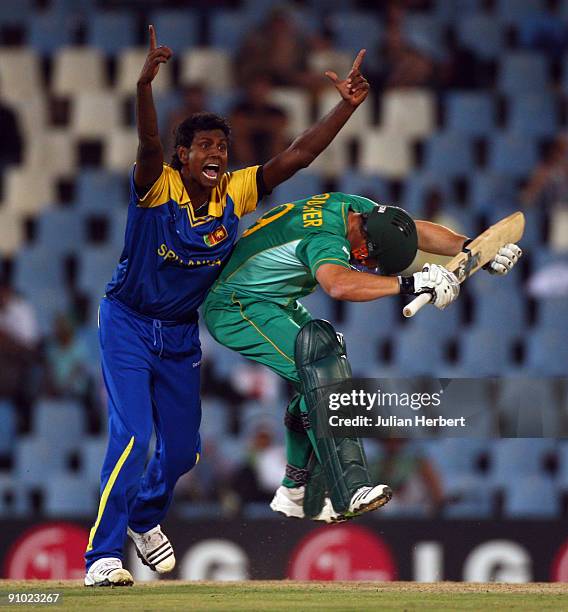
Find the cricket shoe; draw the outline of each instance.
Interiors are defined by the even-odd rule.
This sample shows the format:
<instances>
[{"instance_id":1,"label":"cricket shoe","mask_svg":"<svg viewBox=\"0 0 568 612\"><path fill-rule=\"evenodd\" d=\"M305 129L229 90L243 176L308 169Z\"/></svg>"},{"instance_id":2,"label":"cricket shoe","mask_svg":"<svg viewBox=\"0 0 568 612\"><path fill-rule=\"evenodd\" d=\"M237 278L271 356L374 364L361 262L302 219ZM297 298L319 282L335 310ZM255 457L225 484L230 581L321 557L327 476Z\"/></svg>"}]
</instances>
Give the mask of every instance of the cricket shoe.
<instances>
[{"instance_id":1,"label":"cricket shoe","mask_svg":"<svg viewBox=\"0 0 568 612\"><path fill-rule=\"evenodd\" d=\"M289 518L306 518L303 507L303 503L305 487L288 488L281 485L276 491L275 495L270 505L271 509ZM348 519L342 517L334 510L330 499L326 497L321 512L310 520L330 523L341 522Z\"/></svg>"},{"instance_id":2,"label":"cricket shoe","mask_svg":"<svg viewBox=\"0 0 568 612\"><path fill-rule=\"evenodd\" d=\"M173 570L176 562L172 545L167 537L162 531L159 524L156 527L144 533L137 533L129 528L127 531L129 536L134 542L138 556L144 565L159 573L166 573Z\"/></svg>"},{"instance_id":3,"label":"cricket shoe","mask_svg":"<svg viewBox=\"0 0 568 612\"><path fill-rule=\"evenodd\" d=\"M123 568L121 560L117 558L102 558L95 561L90 567L84 578L84 586L106 587L121 586L132 586L134 583L132 576L127 570Z\"/></svg>"},{"instance_id":4,"label":"cricket shoe","mask_svg":"<svg viewBox=\"0 0 568 612\"><path fill-rule=\"evenodd\" d=\"M351 519L360 515L377 509L383 506L391 500L393 494L391 489L386 485L381 484L373 487L369 486L365 486L358 489L352 497L348 510L343 513L337 515L337 518L331 522L339 522Z\"/></svg>"}]
</instances>

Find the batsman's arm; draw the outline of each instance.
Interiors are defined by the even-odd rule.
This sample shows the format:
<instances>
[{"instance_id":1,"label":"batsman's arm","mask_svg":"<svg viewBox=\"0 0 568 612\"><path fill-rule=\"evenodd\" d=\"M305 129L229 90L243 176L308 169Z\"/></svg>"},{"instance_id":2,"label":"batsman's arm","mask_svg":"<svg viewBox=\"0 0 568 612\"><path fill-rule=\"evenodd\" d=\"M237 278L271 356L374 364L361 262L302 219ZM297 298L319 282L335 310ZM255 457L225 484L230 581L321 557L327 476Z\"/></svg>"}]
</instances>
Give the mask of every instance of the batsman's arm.
<instances>
[{"instance_id":1,"label":"batsman's arm","mask_svg":"<svg viewBox=\"0 0 568 612\"><path fill-rule=\"evenodd\" d=\"M454 256L461 252L467 237L461 234L455 232L444 226L427 221L419 220L415 222L416 224L418 239L418 248L425 252L433 254L449 256Z\"/></svg>"},{"instance_id":2,"label":"batsman's arm","mask_svg":"<svg viewBox=\"0 0 568 612\"><path fill-rule=\"evenodd\" d=\"M316 272L316 279L326 293L334 299L357 302L371 301L380 298L399 294L400 289L397 277L382 276L351 270L339 265L331 264L322 264Z\"/></svg>"}]
</instances>

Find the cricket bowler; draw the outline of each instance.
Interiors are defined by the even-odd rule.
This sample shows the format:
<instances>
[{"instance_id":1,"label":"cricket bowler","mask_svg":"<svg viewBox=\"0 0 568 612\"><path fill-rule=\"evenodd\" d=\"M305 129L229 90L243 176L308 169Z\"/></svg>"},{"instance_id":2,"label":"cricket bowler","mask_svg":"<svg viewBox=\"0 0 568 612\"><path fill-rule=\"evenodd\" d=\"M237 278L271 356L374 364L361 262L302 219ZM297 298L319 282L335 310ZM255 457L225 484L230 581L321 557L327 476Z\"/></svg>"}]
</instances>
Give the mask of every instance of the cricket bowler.
<instances>
[{"instance_id":1,"label":"cricket bowler","mask_svg":"<svg viewBox=\"0 0 568 612\"><path fill-rule=\"evenodd\" d=\"M392 493L388 485L371 483L362 442L356 438L318 439L313 428L322 409L322 388L327 382L349 379L351 372L342 336L326 321L314 319L299 300L314 291L318 284L334 299L357 302L373 300L399 294L417 296L427 293L434 307L444 309L459 296L459 279L443 266L426 263L419 272L405 276L400 275L413 262L418 249L432 254L454 256L468 248L469 238L438 224L413 219L401 208L378 204L364 197L342 193L324 193L273 208L246 230L204 304L204 317L209 330L218 342L254 361L264 364L291 383L297 391L285 411L287 464L284 478L271 503L271 509L288 517L310 518L327 522L339 522L381 507L391 499ZM521 256L521 248L510 243L501 247L485 267L491 274L507 274Z\"/></svg>"}]
</instances>

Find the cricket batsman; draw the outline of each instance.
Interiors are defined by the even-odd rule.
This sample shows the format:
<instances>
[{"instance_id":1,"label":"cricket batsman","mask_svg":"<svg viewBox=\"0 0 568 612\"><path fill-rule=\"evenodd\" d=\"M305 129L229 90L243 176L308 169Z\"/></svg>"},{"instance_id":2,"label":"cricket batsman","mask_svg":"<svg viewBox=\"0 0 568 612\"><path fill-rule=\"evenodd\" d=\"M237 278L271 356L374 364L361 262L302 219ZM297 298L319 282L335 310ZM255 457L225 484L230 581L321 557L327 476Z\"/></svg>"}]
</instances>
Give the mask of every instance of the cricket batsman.
<instances>
[{"instance_id":1,"label":"cricket batsman","mask_svg":"<svg viewBox=\"0 0 568 612\"><path fill-rule=\"evenodd\" d=\"M334 522L342 521L381 507L391 499L392 493L388 485L371 483L362 442L356 438L317 439L314 431L318 418L325 418L322 388L328 383L349 379L351 372L342 336L326 321L314 319L298 300L314 291L318 284L335 300L368 301L400 294L415 296L428 292L434 306L443 310L458 297L460 285L454 274L442 266L426 263L419 272L406 276L400 275L413 261L418 249L432 254L454 256L467 247L469 238L437 224L413 219L400 207L380 205L364 197L339 193L325 193L273 208L246 230L204 304L204 317L210 333L221 344L267 366L294 385L297 393L290 402L285 413L287 464L284 478L271 503L271 509L286 516ZM492 274L506 274L518 261L522 251L514 244L506 244L486 267Z\"/></svg>"}]
</instances>

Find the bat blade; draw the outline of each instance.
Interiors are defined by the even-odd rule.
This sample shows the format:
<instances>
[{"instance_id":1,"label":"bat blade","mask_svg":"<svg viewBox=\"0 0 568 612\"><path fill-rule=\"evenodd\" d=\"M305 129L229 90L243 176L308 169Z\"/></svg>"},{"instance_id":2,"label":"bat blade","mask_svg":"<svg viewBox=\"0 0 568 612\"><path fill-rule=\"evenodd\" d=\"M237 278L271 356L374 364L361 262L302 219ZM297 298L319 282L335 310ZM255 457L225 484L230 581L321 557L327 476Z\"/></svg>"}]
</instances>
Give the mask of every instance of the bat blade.
<instances>
[{"instance_id":1,"label":"bat blade","mask_svg":"<svg viewBox=\"0 0 568 612\"><path fill-rule=\"evenodd\" d=\"M500 248L506 244L518 242L523 236L525 224L525 216L520 210L494 224L473 240L468 246L469 252L463 252L458 254L445 265L447 269L454 273L461 283L493 259ZM403 308L404 317L411 317L430 301L430 294L423 294L418 296Z\"/></svg>"}]
</instances>

